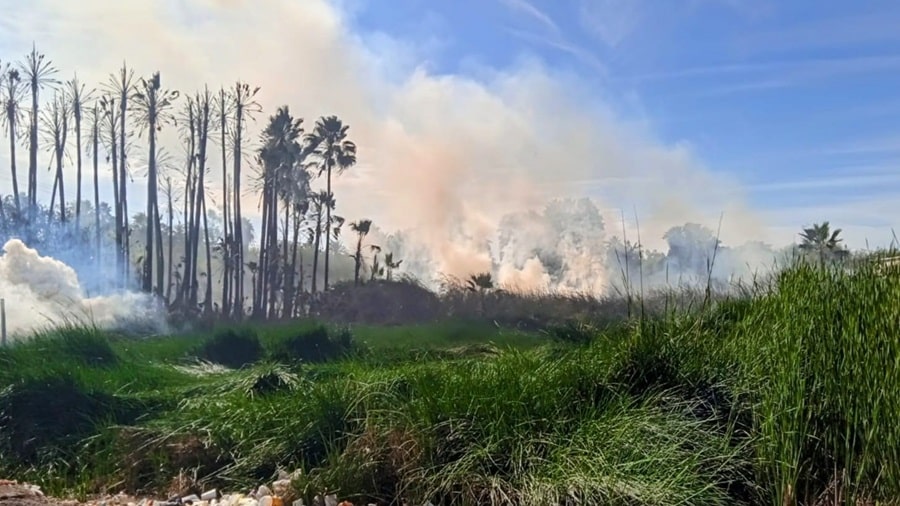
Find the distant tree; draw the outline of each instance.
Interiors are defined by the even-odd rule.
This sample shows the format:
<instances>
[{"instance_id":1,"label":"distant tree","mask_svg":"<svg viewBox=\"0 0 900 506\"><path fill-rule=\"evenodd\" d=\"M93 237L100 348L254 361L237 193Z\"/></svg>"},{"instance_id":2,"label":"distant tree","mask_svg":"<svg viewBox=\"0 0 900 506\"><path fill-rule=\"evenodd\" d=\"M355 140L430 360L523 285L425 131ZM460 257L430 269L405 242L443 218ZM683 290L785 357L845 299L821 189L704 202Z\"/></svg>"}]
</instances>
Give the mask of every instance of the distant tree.
<instances>
[{"instance_id":1,"label":"distant tree","mask_svg":"<svg viewBox=\"0 0 900 506\"><path fill-rule=\"evenodd\" d=\"M486 312L486 299L487 293L494 289L494 282L492 276L489 272L482 272L484 273L472 274L466 282L466 289L479 295L480 312L483 316Z\"/></svg>"},{"instance_id":2,"label":"distant tree","mask_svg":"<svg viewBox=\"0 0 900 506\"><path fill-rule=\"evenodd\" d=\"M360 278L360 272L363 261L362 254L362 242L366 235L370 232L372 221L368 219L364 219L350 224L351 230L357 234L357 240L356 251L353 257L355 262L354 275L354 284L359 286Z\"/></svg>"},{"instance_id":3,"label":"distant tree","mask_svg":"<svg viewBox=\"0 0 900 506\"><path fill-rule=\"evenodd\" d=\"M84 85L78 80L77 73L71 80L66 83L67 89L67 99L69 100L72 116L74 120L74 130L76 142L76 188L75 211L75 223L76 229L80 229L81 221L82 191L82 124L84 104L90 100L91 92L86 90Z\"/></svg>"},{"instance_id":4,"label":"distant tree","mask_svg":"<svg viewBox=\"0 0 900 506\"><path fill-rule=\"evenodd\" d=\"M394 261L394 256L392 252L390 252L385 255L386 280L392 281L393 273L394 269L399 268L403 260Z\"/></svg>"},{"instance_id":5,"label":"distant tree","mask_svg":"<svg viewBox=\"0 0 900 506\"><path fill-rule=\"evenodd\" d=\"M62 93L56 92L50 108L44 111L45 133L47 142L55 158L56 165L55 178L49 211L52 216L54 201L58 191L59 196L60 220L66 222L63 162L66 146L66 141L69 128L69 119L71 112L68 101Z\"/></svg>"},{"instance_id":6,"label":"distant tree","mask_svg":"<svg viewBox=\"0 0 900 506\"><path fill-rule=\"evenodd\" d=\"M821 264L831 261L845 259L848 255L848 251L840 245L844 241L839 237L842 231L840 228L831 230L829 222L826 221L820 224L814 223L810 228L804 228L800 234L801 240L799 249L806 254L816 256L819 260Z\"/></svg>"},{"instance_id":7,"label":"distant tree","mask_svg":"<svg viewBox=\"0 0 900 506\"><path fill-rule=\"evenodd\" d=\"M373 244L368 247L373 252L373 257L372 264L370 272L370 280L373 281L378 277L384 275L385 268L379 263L379 255L381 252L381 247Z\"/></svg>"}]
</instances>

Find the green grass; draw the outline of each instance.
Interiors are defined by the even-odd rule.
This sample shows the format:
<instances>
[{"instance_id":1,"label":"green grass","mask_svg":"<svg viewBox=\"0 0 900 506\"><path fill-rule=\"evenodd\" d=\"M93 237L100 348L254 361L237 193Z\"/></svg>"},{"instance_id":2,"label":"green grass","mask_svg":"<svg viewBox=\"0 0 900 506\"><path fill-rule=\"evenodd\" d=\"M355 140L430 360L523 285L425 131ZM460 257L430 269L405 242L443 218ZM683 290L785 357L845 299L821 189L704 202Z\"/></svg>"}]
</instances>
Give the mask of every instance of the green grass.
<instances>
[{"instance_id":1,"label":"green grass","mask_svg":"<svg viewBox=\"0 0 900 506\"><path fill-rule=\"evenodd\" d=\"M278 470L301 470L293 484L308 503L314 494L333 491L356 502L397 499L440 504L803 505L832 504L838 493L847 505L858 499L900 505L900 268L878 273L865 265L852 272L797 265L745 297L601 328L577 323L550 326L547 331L530 333L487 324L456 322L411 326L341 328L304 322L235 330L256 334L262 349L257 362L237 369L197 362L196 353L220 333L134 340L112 337L92 329L64 328L0 351L0 475L37 481L50 491L77 495L106 490L167 491L177 474L192 476L198 487L243 488L271 480ZM337 352L311 356L305 345L338 342Z\"/></svg>"}]
</instances>

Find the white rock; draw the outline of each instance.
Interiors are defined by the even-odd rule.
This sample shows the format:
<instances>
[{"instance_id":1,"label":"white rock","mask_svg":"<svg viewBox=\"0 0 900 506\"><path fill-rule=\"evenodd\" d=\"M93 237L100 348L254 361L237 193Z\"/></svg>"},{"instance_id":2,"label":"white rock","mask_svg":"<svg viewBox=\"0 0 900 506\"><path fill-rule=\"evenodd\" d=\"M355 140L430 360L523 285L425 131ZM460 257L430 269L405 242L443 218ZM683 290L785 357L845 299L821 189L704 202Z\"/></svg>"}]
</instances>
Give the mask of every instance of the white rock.
<instances>
[{"instance_id":1,"label":"white rock","mask_svg":"<svg viewBox=\"0 0 900 506\"><path fill-rule=\"evenodd\" d=\"M213 489L203 493L200 497L201 500L210 501L215 499L219 497L218 491L217 489Z\"/></svg>"},{"instance_id":2,"label":"white rock","mask_svg":"<svg viewBox=\"0 0 900 506\"><path fill-rule=\"evenodd\" d=\"M305 506L305 504L303 500L301 499L296 499L292 504L292 506Z\"/></svg>"},{"instance_id":3,"label":"white rock","mask_svg":"<svg viewBox=\"0 0 900 506\"><path fill-rule=\"evenodd\" d=\"M272 485L272 490L275 495L282 497L286 496L290 490L291 486L291 479L281 479L276 481Z\"/></svg>"},{"instance_id":4,"label":"white rock","mask_svg":"<svg viewBox=\"0 0 900 506\"><path fill-rule=\"evenodd\" d=\"M196 494L192 494L181 498L182 503L192 502L190 503L196 503L200 501L200 496L199 498Z\"/></svg>"},{"instance_id":5,"label":"white rock","mask_svg":"<svg viewBox=\"0 0 900 506\"><path fill-rule=\"evenodd\" d=\"M256 493L256 498L260 499L265 496L271 496L272 492L270 488L269 487L265 485L261 485L258 489Z\"/></svg>"},{"instance_id":6,"label":"white rock","mask_svg":"<svg viewBox=\"0 0 900 506\"><path fill-rule=\"evenodd\" d=\"M336 494L330 494L325 496L325 506L338 506L338 499Z\"/></svg>"}]
</instances>

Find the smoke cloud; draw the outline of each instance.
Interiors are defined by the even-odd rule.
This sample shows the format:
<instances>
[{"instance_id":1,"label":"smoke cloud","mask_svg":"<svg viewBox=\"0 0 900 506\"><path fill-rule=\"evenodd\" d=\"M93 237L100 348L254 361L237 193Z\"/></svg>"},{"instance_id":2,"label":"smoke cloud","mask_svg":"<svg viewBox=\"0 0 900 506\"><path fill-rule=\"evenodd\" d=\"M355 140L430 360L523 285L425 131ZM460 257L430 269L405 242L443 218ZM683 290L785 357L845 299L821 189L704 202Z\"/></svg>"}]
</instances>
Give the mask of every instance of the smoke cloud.
<instances>
[{"instance_id":1,"label":"smoke cloud","mask_svg":"<svg viewBox=\"0 0 900 506\"><path fill-rule=\"evenodd\" d=\"M213 90L240 79L261 87L259 100L267 116L286 103L294 114L305 118L308 129L320 115L337 114L350 126L349 136L359 145L359 164L334 181L339 214L351 221L370 217L383 231L398 231L370 239L404 260L402 270L430 280L441 274L462 277L491 270L500 282L524 289L561 289L601 291L611 284L607 242L613 235L603 223L614 223L622 209L641 217L640 232L645 246L667 250L664 233L674 226L690 222L714 227L724 211L723 241L738 244L749 238L767 239L764 226L745 205L741 187L700 163L685 143L669 145L656 139L653 133L618 116L610 105L598 98L597 86L525 55L507 69L471 65L462 73L437 73L428 69L428 43L353 30L353 16L338 3L321 0L184 0L179 2L96 0L73 2L38 0L12 3L5 15L18 21L9 27L5 48L24 55L34 39L67 78L76 70L82 82L102 83L126 61L142 77L160 69L164 86L190 94L208 84ZM129 196L131 210L145 207L139 169ZM163 143L171 153L180 153L172 127L163 130ZM146 158L143 140L135 140L131 162ZM251 213L258 208L257 196L245 195L244 209ZM625 224L630 240L636 238L637 226L631 219ZM260 115L255 132L267 118ZM210 160L215 173L219 161ZM214 182L210 191L222 192Z\"/></svg>"},{"instance_id":2,"label":"smoke cloud","mask_svg":"<svg viewBox=\"0 0 900 506\"><path fill-rule=\"evenodd\" d=\"M126 292L102 296L86 297L74 268L54 258L40 255L36 250L28 247L19 238L5 242L0 260L0 298L5 299L8 332L13 339L26 337L37 330L58 325L64 322L110 328L139 324L146 328L155 328L160 332L165 331L165 314L151 297L134 292Z\"/></svg>"}]
</instances>

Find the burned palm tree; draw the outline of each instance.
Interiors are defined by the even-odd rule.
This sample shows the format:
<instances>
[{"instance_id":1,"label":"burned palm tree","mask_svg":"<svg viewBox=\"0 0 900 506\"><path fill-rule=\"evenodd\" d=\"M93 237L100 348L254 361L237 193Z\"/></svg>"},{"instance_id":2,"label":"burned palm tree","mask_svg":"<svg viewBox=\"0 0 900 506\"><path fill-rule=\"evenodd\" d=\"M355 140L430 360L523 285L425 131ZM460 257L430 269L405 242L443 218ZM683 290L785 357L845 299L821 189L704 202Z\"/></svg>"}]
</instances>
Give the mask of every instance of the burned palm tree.
<instances>
[{"instance_id":1,"label":"burned palm tree","mask_svg":"<svg viewBox=\"0 0 900 506\"><path fill-rule=\"evenodd\" d=\"M10 165L12 188L17 215L21 218L21 207L16 160L16 146L20 135L19 126L22 120L22 102L25 97L26 89L22 80L19 70L7 66L0 77L0 90L3 94L0 98L4 113L0 117L0 123L6 130L9 140Z\"/></svg>"},{"instance_id":2,"label":"burned palm tree","mask_svg":"<svg viewBox=\"0 0 900 506\"><path fill-rule=\"evenodd\" d=\"M374 244L369 246L370 251L373 253L373 258L370 275L370 281L374 281L378 277L384 275L384 268L379 262L379 255L382 250L380 246Z\"/></svg>"},{"instance_id":3,"label":"burned palm tree","mask_svg":"<svg viewBox=\"0 0 900 506\"><path fill-rule=\"evenodd\" d=\"M26 85L30 91L31 97L31 102L29 132L29 165L28 188L28 202L31 210L36 209L37 203L38 142L39 122L39 95L41 90L48 86L55 86L58 82L53 77L57 72L51 61L42 53L37 52L36 48L33 44L32 51L26 55L25 60L20 66Z\"/></svg>"},{"instance_id":4,"label":"burned palm tree","mask_svg":"<svg viewBox=\"0 0 900 506\"><path fill-rule=\"evenodd\" d=\"M337 116L321 117L316 123L313 133L307 136L307 142L312 152L318 160L319 175L326 174L326 191L328 195L332 195L331 185L333 173L341 174L357 162L357 149L355 143L347 139L349 125L345 125ZM328 290L330 241L326 241L324 263L324 291ZM326 229L332 229L332 210L329 206L326 210Z\"/></svg>"},{"instance_id":5,"label":"burned palm tree","mask_svg":"<svg viewBox=\"0 0 900 506\"><path fill-rule=\"evenodd\" d=\"M133 109L136 113L136 120L141 132L147 131L149 148L148 159L147 208L146 214L148 221L146 233L142 287L145 292L153 291L153 271L155 239L161 237L160 215L158 201L159 187L157 157L157 134L167 124L174 122L174 116L171 111L179 95L177 91L166 90L161 87L160 73L156 72L148 79L141 79L138 92L133 95ZM162 297L164 280L162 265L158 265L155 294ZM156 246L162 248L161 239Z\"/></svg>"}]
</instances>

